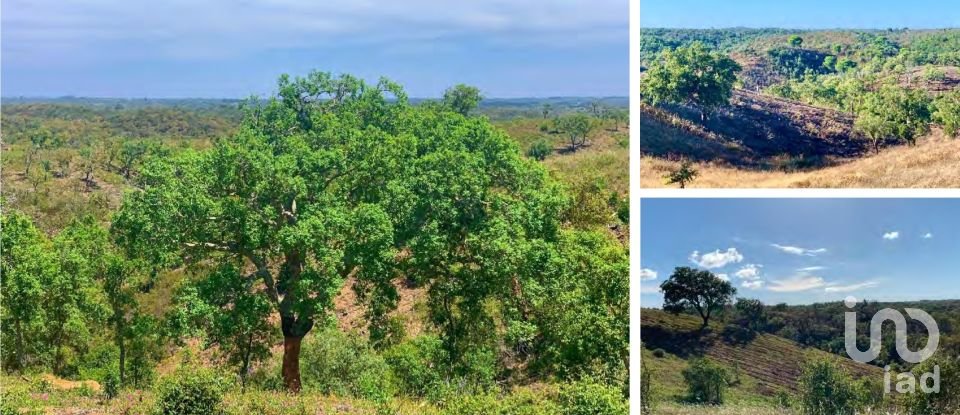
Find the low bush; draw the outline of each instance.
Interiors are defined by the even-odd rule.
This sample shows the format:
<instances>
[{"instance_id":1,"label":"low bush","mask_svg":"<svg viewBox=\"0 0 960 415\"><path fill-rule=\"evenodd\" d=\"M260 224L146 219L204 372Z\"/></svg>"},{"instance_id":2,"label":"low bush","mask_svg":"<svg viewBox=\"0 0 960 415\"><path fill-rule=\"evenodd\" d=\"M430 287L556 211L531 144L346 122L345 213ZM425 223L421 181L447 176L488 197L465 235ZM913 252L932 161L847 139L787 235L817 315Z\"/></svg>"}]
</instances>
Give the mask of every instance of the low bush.
<instances>
[{"instance_id":1,"label":"low bush","mask_svg":"<svg viewBox=\"0 0 960 415\"><path fill-rule=\"evenodd\" d=\"M389 366L397 381L398 387L404 395L420 397L427 396L429 392L436 390L443 382L443 373L442 362L445 361L441 342L439 338L429 335L423 335L403 342L386 350L384 354L384 359Z\"/></svg>"},{"instance_id":2,"label":"low bush","mask_svg":"<svg viewBox=\"0 0 960 415\"><path fill-rule=\"evenodd\" d=\"M531 158L542 161L543 160L552 153L553 149L547 140L542 139L533 143L527 151L526 155Z\"/></svg>"},{"instance_id":3,"label":"low bush","mask_svg":"<svg viewBox=\"0 0 960 415\"><path fill-rule=\"evenodd\" d=\"M683 370L682 374L687 385L688 389L688 399L693 402L701 404L722 404L724 400L724 395L728 382L726 369L712 363L705 359L696 359L691 362L689 367Z\"/></svg>"},{"instance_id":4,"label":"low bush","mask_svg":"<svg viewBox=\"0 0 960 415\"><path fill-rule=\"evenodd\" d=\"M155 414L160 415L219 415L224 413L222 406L223 394L227 385L223 380L208 369L202 368L186 367L180 369L171 376L161 379L156 389L156 395Z\"/></svg>"},{"instance_id":5,"label":"low bush","mask_svg":"<svg viewBox=\"0 0 960 415\"><path fill-rule=\"evenodd\" d=\"M364 398L376 401L383 401L394 394L395 389L389 366L381 356L376 353L364 339L343 333L335 328L329 328L310 335L304 339L300 360L301 373L304 389L317 391L321 393Z\"/></svg>"},{"instance_id":6,"label":"low bush","mask_svg":"<svg viewBox=\"0 0 960 415\"><path fill-rule=\"evenodd\" d=\"M589 379L562 385L559 396L559 403L563 414L570 415L624 415L628 413L628 404L619 388L606 385Z\"/></svg>"},{"instance_id":7,"label":"low bush","mask_svg":"<svg viewBox=\"0 0 960 415\"><path fill-rule=\"evenodd\" d=\"M799 399L802 415L853 415L863 408L856 386L848 375L833 363L828 361L813 361L804 366L799 382L800 395Z\"/></svg>"}]
</instances>

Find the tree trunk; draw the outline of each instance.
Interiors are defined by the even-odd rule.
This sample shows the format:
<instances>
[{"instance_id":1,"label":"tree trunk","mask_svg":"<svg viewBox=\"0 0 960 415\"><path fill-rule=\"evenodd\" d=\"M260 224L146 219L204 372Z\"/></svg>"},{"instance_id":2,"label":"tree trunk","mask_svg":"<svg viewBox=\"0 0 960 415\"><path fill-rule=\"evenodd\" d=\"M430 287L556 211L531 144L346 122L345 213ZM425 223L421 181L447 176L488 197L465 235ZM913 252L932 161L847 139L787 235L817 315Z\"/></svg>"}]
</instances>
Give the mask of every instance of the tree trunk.
<instances>
[{"instance_id":1,"label":"tree trunk","mask_svg":"<svg viewBox=\"0 0 960 415\"><path fill-rule=\"evenodd\" d=\"M246 383L252 351L253 331L251 331L248 336L247 346L244 353L242 370L240 375L241 379L242 391L245 392Z\"/></svg>"},{"instance_id":2,"label":"tree trunk","mask_svg":"<svg viewBox=\"0 0 960 415\"><path fill-rule=\"evenodd\" d=\"M301 382L299 364L300 347L303 337L289 336L284 336L284 350L282 368L282 374L287 390L294 393L299 393L301 389Z\"/></svg>"},{"instance_id":3,"label":"tree trunk","mask_svg":"<svg viewBox=\"0 0 960 415\"><path fill-rule=\"evenodd\" d=\"M120 384L123 385L125 384L125 359L126 355L125 344L123 337L124 327L122 320L118 319L115 324L116 332L116 343L118 347L119 351L119 374Z\"/></svg>"}]
</instances>

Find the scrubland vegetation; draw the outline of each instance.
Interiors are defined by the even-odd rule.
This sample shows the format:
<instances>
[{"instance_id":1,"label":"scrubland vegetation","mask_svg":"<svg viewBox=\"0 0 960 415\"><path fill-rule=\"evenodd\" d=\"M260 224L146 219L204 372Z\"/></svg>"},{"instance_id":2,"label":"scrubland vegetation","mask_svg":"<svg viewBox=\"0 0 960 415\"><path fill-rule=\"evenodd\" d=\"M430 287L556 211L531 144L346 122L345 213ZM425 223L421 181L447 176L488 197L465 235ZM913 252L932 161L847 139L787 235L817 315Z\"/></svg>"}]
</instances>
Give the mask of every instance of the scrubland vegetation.
<instances>
[{"instance_id":1,"label":"scrubland vegetation","mask_svg":"<svg viewBox=\"0 0 960 415\"><path fill-rule=\"evenodd\" d=\"M710 272L681 267L660 285L664 295L664 310L644 309L641 314L641 402L642 413L656 414L767 414L780 413L809 415L866 414L960 414L960 335L958 331L960 304L958 300L885 303L864 300L856 305L859 350L869 349L870 320L882 308L919 308L929 313L938 324L941 336L937 352L929 359L917 365L904 361L896 351L894 330L883 330L881 355L868 365L849 360L844 345L844 312L851 311L841 302L796 306L763 304L758 300L736 297L736 289ZM899 373L908 372L918 376L932 372L939 365L940 393L900 393L896 391ZM926 344L928 333L922 324L909 324L907 330L911 350L917 350ZM884 394L884 367L890 367L893 393Z\"/></svg>"},{"instance_id":2,"label":"scrubland vegetation","mask_svg":"<svg viewBox=\"0 0 960 415\"><path fill-rule=\"evenodd\" d=\"M458 84L439 101L408 99L400 86L385 79L373 85L351 76L315 72L304 78L281 77L275 97L240 102L206 101L139 102L118 100L8 101L3 105L2 182L2 413L128 413L610 414L627 414L628 308L627 126L624 108L593 100L559 99L517 104L494 100L489 107L478 89Z\"/></svg>"},{"instance_id":3,"label":"scrubland vegetation","mask_svg":"<svg viewBox=\"0 0 960 415\"><path fill-rule=\"evenodd\" d=\"M689 184L672 179L686 161L692 163L685 169L701 173L689 185L708 187L960 187L955 170L938 168L955 164L952 156L960 152L960 129L960 29L924 30L897 29L865 31L799 31L780 29L723 29L713 30L647 29L642 32L641 55L643 61L641 149L644 154L642 184L648 187ZM905 146L921 148L910 157L897 157ZM891 164L892 172L878 171L872 164ZM902 173L918 179L906 183L896 180ZM945 157L924 157L925 153L946 153Z\"/></svg>"}]
</instances>

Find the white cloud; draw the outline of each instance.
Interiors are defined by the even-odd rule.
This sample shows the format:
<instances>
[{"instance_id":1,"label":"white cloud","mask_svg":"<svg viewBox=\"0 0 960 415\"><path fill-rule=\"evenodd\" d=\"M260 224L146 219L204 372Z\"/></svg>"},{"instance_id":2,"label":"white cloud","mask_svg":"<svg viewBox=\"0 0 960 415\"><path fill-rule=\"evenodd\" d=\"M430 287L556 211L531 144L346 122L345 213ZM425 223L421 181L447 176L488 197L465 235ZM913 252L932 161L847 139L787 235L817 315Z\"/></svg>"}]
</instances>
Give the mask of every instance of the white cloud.
<instances>
[{"instance_id":1,"label":"white cloud","mask_svg":"<svg viewBox=\"0 0 960 415\"><path fill-rule=\"evenodd\" d=\"M855 291L860 289L873 287L879 284L875 281L868 281L849 285L831 285L825 288L825 292L831 293L844 292L842 293L848 292Z\"/></svg>"},{"instance_id":2,"label":"white cloud","mask_svg":"<svg viewBox=\"0 0 960 415\"><path fill-rule=\"evenodd\" d=\"M747 264L739 270L733 274L740 279L755 280L759 279L760 273L760 268L762 268L762 265L752 264Z\"/></svg>"},{"instance_id":3,"label":"white cloud","mask_svg":"<svg viewBox=\"0 0 960 415\"><path fill-rule=\"evenodd\" d=\"M898 231L892 231L883 234L883 239L888 240L894 240L899 238L900 234Z\"/></svg>"},{"instance_id":4,"label":"white cloud","mask_svg":"<svg viewBox=\"0 0 960 415\"><path fill-rule=\"evenodd\" d=\"M929 232L927 232L921 237L924 239L929 239L933 238L933 234Z\"/></svg>"},{"instance_id":5,"label":"white cloud","mask_svg":"<svg viewBox=\"0 0 960 415\"><path fill-rule=\"evenodd\" d=\"M652 280L657 278L658 274L657 272L651 269L647 268L642 268L639 273L640 277L640 280L643 281Z\"/></svg>"},{"instance_id":6,"label":"white cloud","mask_svg":"<svg viewBox=\"0 0 960 415\"><path fill-rule=\"evenodd\" d=\"M826 267L820 266L809 266L811 267L807 267L799 268L798 267L797 272L805 274L808 273L822 270L826 269Z\"/></svg>"},{"instance_id":7,"label":"white cloud","mask_svg":"<svg viewBox=\"0 0 960 415\"><path fill-rule=\"evenodd\" d=\"M811 249L793 246L781 245L775 243L770 246L772 246L783 252L795 255L808 256L815 256L827 252L827 249L823 248Z\"/></svg>"},{"instance_id":8,"label":"white cloud","mask_svg":"<svg viewBox=\"0 0 960 415\"><path fill-rule=\"evenodd\" d=\"M729 274L724 273L716 274L716 276L720 279L724 281L731 281L731 280L728 275Z\"/></svg>"},{"instance_id":9,"label":"white cloud","mask_svg":"<svg viewBox=\"0 0 960 415\"><path fill-rule=\"evenodd\" d=\"M777 292L797 292L810 290L824 287L828 285L822 277L798 275L785 280L772 280L772 284L768 288L769 290Z\"/></svg>"},{"instance_id":10,"label":"white cloud","mask_svg":"<svg viewBox=\"0 0 960 415\"><path fill-rule=\"evenodd\" d=\"M701 255L700 255L699 251L695 251L690 255L689 260L694 263L704 268L710 269L723 267L731 263L740 263L743 259L743 255L738 252L735 248L729 248L725 251L718 250Z\"/></svg>"},{"instance_id":11,"label":"white cloud","mask_svg":"<svg viewBox=\"0 0 960 415\"><path fill-rule=\"evenodd\" d=\"M741 285L743 288L752 289L758 289L763 287L765 283L764 281L760 280L755 280L751 281L743 281Z\"/></svg>"}]
</instances>

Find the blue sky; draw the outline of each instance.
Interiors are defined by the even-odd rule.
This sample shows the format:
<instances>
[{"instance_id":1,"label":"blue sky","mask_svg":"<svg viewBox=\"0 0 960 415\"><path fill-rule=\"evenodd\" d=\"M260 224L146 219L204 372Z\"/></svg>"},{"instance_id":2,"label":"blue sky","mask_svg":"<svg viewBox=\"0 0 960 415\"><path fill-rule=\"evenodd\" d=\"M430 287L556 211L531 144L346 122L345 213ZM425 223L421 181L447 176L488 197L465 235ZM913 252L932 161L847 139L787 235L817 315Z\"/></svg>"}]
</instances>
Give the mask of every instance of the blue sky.
<instances>
[{"instance_id":1,"label":"blue sky","mask_svg":"<svg viewBox=\"0 0 960 415\"><path fill-rule=\"evenodd\" d=\"M460 82L476 85L489 97L620 96L628 95L628 1L622 0L568 1L542 0L483 0L460 2L441 0L374 1L368 0L233 0L144 2L117 0L5 0L2 12L2 96L199 97L240 97L271 92L280 73L302 74L312 69L351 73L372 80L384 75L404 85L412 97L437 97L447 87Z\"/></svg>"},{"instance_id":2,"label":"blue sky","mask_svg":"<svg viewBox=\"0 0 960 415\"><path fill-rule=\"evenodd\" d=\"M658 287L679 265L707 269L730 280L738 290L738 296L757 298L769 304L781 303L800 304L842 300L847 296L885 301L928 299L960 299L960 199L644 199L641 203L641 306L658 308L663 303Z\"/></svg>"},{"instance_id":3,"label":"blue sky","mask_svg":"<svg viewBox=\"0 0 960 415\"><path fill-rule=\"evenodd\" d=\"M699 28L754 27L776 27L802 29L815 28L932 28L960 27L960 2L954 0L771 0L640 0L640 27Z\"/></svg>"}]
</instances>

